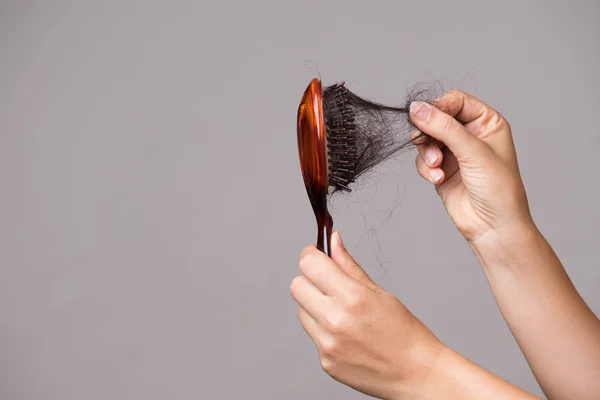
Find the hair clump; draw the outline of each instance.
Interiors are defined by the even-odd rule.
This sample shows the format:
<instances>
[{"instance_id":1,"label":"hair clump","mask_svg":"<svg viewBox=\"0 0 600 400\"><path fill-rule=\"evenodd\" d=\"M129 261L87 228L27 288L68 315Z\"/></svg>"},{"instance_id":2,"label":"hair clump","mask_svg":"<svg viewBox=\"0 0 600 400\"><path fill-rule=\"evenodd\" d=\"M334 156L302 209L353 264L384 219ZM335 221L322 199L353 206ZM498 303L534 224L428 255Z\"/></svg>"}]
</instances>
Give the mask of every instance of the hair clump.
<instances>
[{"instance_id":1,"label":"hair clump","mask_svg":"<svg viewBox=\"0 0 600 400\"><path fill-rule=\"evenodd\" d=\"M344 81L324 88L322 94L323 109L327 143L329 185L333 192L342 191L351 192L350 185L363 174L402 151L415 145L415 140L419 139L419 145L424 143L431 138L418 130L411 121L409 108L412 101L424 101L429 91L415 88L408 95L403 107L392 107L370 101L356 95L347 88Z\"/></svg>"}]
</instances>

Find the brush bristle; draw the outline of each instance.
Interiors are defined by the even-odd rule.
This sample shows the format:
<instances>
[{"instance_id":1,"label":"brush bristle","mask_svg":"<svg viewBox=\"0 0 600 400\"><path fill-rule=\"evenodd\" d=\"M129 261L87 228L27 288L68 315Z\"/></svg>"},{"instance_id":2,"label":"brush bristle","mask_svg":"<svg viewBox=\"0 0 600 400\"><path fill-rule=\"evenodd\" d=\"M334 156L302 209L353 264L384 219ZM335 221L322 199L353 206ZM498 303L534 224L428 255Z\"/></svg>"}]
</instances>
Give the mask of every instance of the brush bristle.
<instances>
[{"instance_id":1,"label":"brush bristle","mask_svg":"<svg viewBox=\"0 0 600 400\"><path fill-rule=\"evenodd\" d=\"M356 175L355 166L358 155L355 114L348 96L348 91L343 82L338 84L327 87L323 92L323 106L327 143L328 171L329 185L336 190L351 191L349 186L355 179Z\"/></svg>"}]
</instances>

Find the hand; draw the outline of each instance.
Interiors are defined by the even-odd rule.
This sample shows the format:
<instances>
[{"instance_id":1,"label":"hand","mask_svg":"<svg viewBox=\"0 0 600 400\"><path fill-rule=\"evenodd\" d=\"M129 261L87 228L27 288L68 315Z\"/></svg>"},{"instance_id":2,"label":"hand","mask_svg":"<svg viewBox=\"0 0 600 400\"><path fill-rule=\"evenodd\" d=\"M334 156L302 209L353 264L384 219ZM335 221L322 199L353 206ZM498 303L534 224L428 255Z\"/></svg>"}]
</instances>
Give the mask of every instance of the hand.
<instances>
[{"instance_id":1,"label":"hand","mask_svg":"<svg viewBox=\"0 0 600 400\"><path fill-rule=\"evenodd\" d=\"M433 369L437 356L444 347L430 331L398 300L377 286L345 250L338 232L333 233L330 259L313 245L307 247L302 251L299 264L302 274L292 280L290 292L299 305L298 317L304 329L316 344L322 368L336 380L368 395L388 399L398 398L405 393L418 391L419 382L424 382Z\"/></svg>"},{"instance_id":2,"label":"hand","mask_svg":"<svg viewBox=\"0 0 600 400\"><path fill-rule=\"evenodd\" d=\"M421 103L411 103L411 118L418 129L434 138L433 143L421 143L416 161L419 174L434 184L452 220L470 244L484 271L500 310L547 398L600 399L600 321L577 292L557 256L532 221L524 188L520 177L510 126L499 113L471 96L458 91L451 91L432 105ZM435 370L444 370L441 366L441 356Z\"/></svg>"},{"instance_id":3,"label":"hand","mask_svg":"<svg viewBox=\"0 0 600 400\"><path fill-rule=\"evenodd\" d=\"M435 139L427 144L418 145L419 153L416 158L417 170L422 177L434 184L437 192L440 196L449 215L463 236L471 243L491 231L496 231L512 225L527 226L533 225L529 210L527 199L520 175L510 127L506 120L496 111L470 95L453 89L435 102L435 106L420 102L411 103L411 115L412 121L418 129Z\"/></svg>"}]
</instances>

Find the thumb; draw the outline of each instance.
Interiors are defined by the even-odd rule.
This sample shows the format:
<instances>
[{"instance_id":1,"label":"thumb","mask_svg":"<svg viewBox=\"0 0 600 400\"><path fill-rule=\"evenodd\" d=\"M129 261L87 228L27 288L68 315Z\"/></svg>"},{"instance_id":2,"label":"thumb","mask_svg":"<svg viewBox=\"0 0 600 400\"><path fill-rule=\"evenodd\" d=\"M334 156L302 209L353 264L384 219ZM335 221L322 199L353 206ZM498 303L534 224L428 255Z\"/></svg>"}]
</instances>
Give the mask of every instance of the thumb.
<instances>
[{"instance_id":1,"label":"thumb","mask_svg":"<svg viewBox=\"0 0 600 400\"><path fill-rule=\"evenodd\" d=\"M469 131L460 123L456 119L430 104L423 102L413 102L410 106L410 111L411 121L419 130L444 143L449 148L459 161L466 158L471 158L476 154L484 150L483 142Z\"/></svg>"},{"instance_id":2,"label":"thumb","mask_svg":"<svg viewBox=\"0 0 600 400\"><path fill-rule=\"evenodd\" d=\"M367 274L356 262L344 247L339 231L336 230L332 235L331 242L331 257L338 266L350 277L374 290L380 290L378 286L371 280Z\"/></svg>"}]
</instances>

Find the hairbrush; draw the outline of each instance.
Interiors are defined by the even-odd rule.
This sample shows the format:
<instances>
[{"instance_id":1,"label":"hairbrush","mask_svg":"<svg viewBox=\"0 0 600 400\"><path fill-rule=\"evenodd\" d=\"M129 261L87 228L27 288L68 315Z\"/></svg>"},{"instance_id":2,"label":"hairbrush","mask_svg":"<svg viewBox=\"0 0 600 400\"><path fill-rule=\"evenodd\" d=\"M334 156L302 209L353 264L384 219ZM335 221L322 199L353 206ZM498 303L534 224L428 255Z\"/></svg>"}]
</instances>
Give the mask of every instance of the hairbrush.
<instances>
[{"instance_id":1,"label":"hairbrush","mask_svg":"<svg viewBox=\"0 0 600 400\"><path fill-rule=\"evenodd\" d=\"M315 78L310 82L303 95L297 112L297 135L300 164L306 190L318 224L317 248L329 255L333 222L327 206L328 195L339 191L351 192L350 185L363 174L408 146L422 135L427 136L421 133L411 137L411 132L416 131L409 118L409 104L421 95L422 91L411 93L404 107L390 107L361 98L348 90L344 82L337 83L323 88L319 79Z\"/></svg>"}]
</instances>

